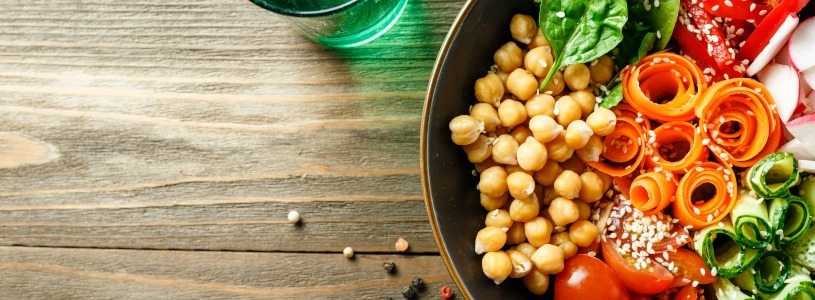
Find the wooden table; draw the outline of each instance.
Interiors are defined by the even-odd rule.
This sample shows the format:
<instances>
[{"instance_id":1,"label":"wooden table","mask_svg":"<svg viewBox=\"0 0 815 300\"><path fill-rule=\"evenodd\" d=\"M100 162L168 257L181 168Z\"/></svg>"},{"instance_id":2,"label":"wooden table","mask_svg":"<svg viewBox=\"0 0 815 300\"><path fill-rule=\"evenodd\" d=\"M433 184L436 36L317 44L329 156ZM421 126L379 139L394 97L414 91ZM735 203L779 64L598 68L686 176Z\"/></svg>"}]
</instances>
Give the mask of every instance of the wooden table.
<instances>
[{"instance_id":1,"label":"wooden table","mask_svg":"<svg viewBox=\"0 0 815 300\"><path fill-rule=\"evenodd\" d=\"M427 81L442 40L462 4L462 0L413 0L395 28L371 44L344 51L327 50L306 40L276 16L246 1L79 0L37 1L6 0L0 10L0 299L228 299L401 298L400 290L418 275L429 285L422 298L439 300L438 287L453 284L440 257L427 219L419 178L419 125ZM400 236L411 242L409 252L397 253L393 246ZM287 220L289 210L300 211L302 225L293 227ZM388 275L381 266L388 259L396 263L397 273ZM340 253L348 245L357 251L356 259L348 260Z\"/></svg>"}]
</instances>

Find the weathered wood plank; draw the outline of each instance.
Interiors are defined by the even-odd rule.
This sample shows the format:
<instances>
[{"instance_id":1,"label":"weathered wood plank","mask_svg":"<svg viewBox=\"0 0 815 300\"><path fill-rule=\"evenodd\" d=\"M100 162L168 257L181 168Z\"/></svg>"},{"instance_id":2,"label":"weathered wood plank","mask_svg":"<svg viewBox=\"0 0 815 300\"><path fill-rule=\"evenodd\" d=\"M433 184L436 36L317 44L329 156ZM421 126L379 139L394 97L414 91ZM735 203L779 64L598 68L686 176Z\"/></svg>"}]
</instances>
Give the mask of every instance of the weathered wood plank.
<instances>
[{"instance_id":1,"label":"weathered wood plank","mask_svg":"<svg viewBox=\"0 0 815 300\"><path fill-rule=\"evenodd\" d=\"M402 298L399 292L402 287L409 285L413 276L421 276L428 286L421 295L427 299L439 299L438 289L445 284L455 288L439 256L373 255L359 254L351 261L340 254L265 253L111 250L8 247L0 247L0 299L7 299L329 299L381 299L385 297ZM395 262L397 273L387 275L381 264L388 260Z\"/></svg>"},{"instance_id":2,"label":"weathered wood plank","mask_svg":"<svg viewBox=\"0 0 815 300\"><path fill-rule=\"evenodd\" d=\"M397 26L372 44L347 50L328 50L303 38L278 17L244 1L201 1L194 3L170 3L158 0L140 0L118 3L103 1L59 2L15 1L0 12L0 229L0 245L114 248L339 252L346 244L364 252L391 252L396 238L407 237L413 252L437 252L422 202L418 171L419 121L426 83L440 44L462 1L412 0ZM303 226L293 228L285 220L287 211L297 208L303 216Z\"/></svg>"}]
</instances>

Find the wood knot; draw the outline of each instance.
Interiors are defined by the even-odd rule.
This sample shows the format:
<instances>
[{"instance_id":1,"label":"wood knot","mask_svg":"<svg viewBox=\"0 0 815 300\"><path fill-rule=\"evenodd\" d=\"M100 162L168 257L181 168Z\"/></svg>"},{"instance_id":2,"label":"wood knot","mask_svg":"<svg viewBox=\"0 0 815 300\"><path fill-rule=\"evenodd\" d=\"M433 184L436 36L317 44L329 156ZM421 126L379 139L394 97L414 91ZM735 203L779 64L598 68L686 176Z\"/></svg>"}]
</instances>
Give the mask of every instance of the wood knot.
<instances>
[{"instance_id":1,"label":"wood knot","mask_svg":"<svg viewBox=\"0 0 815 300\"><path fill-rule=\"evenodd\" d=\"M35 165L47 163L55 160L60 156L56 147L50 144L19 135L7 132L0 132L0 169L6 169L13 168L25 165Z\"/></svg>"}]
</instances>

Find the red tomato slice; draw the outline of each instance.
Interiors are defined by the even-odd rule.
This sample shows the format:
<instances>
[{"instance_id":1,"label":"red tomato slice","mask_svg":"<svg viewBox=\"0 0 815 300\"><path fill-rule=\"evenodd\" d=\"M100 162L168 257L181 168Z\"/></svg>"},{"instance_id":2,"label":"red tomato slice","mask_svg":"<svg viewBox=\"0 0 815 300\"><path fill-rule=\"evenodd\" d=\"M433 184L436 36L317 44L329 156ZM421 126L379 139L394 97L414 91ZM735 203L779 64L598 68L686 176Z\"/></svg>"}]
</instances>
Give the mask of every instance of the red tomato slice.
<instances>
[{"instance_id":1,"label":"red tomato slice","mask_svg":"<svg viewBox=\"0 0 815 300\"><path fill-rule=\"evenodd\" d=\"M565 262L564 269L556 277L554 285L554 295L556 300L574 300L597 299L620 300L629 300L629 295L616 273L607 265L602 261L596 258L586 255L579 254Z\"/></svg>"},{"instance_id":2,"label":"red tomato slice","mask_svg":"<svg viewBox=\"0 0 815 300\"><path fill-rule=\"evenodd\" d=\"M702 0L701 2L704 4L702 8L709 13L715 16L724 18L741 19L741 20L750 19L755 20L756 23L760 23L767 14L772 8L760 3L749 0Z\"/></svg>"},{"instance_id":3,"label":"red tomato slice","mask_svg":"<svg viewBox=\"0 0 815 300\"><path fill-rule=\"evenodd\" d=\"M678 270L674 275L674 279L670 287L689 286L694 280L700 284L709 284L716 280L716 276L713 276L705 264L700 255L686 248L681 248L673 253L669 252L668 255L669 261L673 262Z\"/></svg>"},{"instance_id":4,"label":"red tomato slice","mask_svg":"<svg viewBox=\"0 0 815 300\"><path fill-rule=\"evenodd\" d=\"M718 69L723 69L732 64L735 59L735 50L730 47L726 42L726 38L718 22L714 21L712 16L697 4L692 4L690 0L683 0L682 2L684 7L690 15L697 28L702 31L702 37L707 44L705 53L708 53L714 60Z\"/></svg>"},{"instance_id":5,"label":"red tomato slice","mask_svg":"<svg viewBox=\"0 0 815 300\"><path fill-rule=\"evenodd\" d=\"M700 290L696 287L694 287L689 285L684 287L677 292L672 299L673 300L696 300L699 298L699 294Z\"/></svg>"},{"instance_id":6,"label":"red tomato slice","mask_svg":"<svg viewBox=\"0 0 815 300\"><path fill-rule=\"evenodd\" d=\"M665 291L671 284L675 277L666 268L659 264L653 263L646 268L639 270L634 266L634 259L630 257L623 257L609 239L602 243L602 249L604 261L617 273L627 289L633 292L646 295L653 295Z\"/></svg>"},{"instance_id":7,"label":"red tomato slice","mask_svg":"<svg viewBox=\"0 0 815 300\"><path fill-rule=\"evenodd\" d=\"M753 32L747 39L738 54L739 59L747 59L752 62L758 55L768 44L770 39L786 19L789 15L798 13L805 7L809 0L785 0L780 2L777 7L769 12L765 18L756 28Z\"/></svg>"},{"instance_id":8,"label":"red tomato slice","mask_svg":"<svg viewBox=\"0 0 815 300\"><path fill-rule=\"evenodd\" d=\"M672 251L681 247L688 243L692 239L690 239L688 230L681 226L673 225L670 232L671 233L670 238L666 238L657 243L653 244L652 248L655 252L659 253L667 251ZM633 216L633 213L625 213L622 217L616 218L610 218L611 223L614 227L613 231L616 235L616 239L620 240L623 243L630 243L633 232L629 232L626 238L622 238L624 235L624 228L623 223L630 221ZM658 220L664 223L671 223L671 217L663 214L661 215L657 215ZM624 209L618 207L617 211L623 211ZM617 205L623 205L620 201ZM681 237L678 240L677 237Z\"/></svg>"}]
</instances>

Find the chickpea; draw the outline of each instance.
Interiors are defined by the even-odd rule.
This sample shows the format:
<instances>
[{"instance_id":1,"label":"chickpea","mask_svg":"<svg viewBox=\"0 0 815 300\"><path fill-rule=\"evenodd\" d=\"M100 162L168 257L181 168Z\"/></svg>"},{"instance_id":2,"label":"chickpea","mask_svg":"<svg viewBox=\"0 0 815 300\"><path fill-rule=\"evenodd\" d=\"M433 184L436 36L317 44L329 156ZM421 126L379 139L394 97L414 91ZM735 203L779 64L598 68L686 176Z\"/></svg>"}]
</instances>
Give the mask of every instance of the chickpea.
<instances>
[{"instance_id":1,"label":"chickpea","mask_svg":"<svg viewBox=\"0 0 815 300\"><path fill-rule=\"evenodd\" d=\"M603 182L603 190L606 191L612 186L613 182L613 177L610 175L600 171L595 171L596 174L600 176Z\"/></svg>"},{"instance_id":2,"label":"chickpea","mask_svg":"<svg viewBox=\"0 0 815 300\"><path fill-rule=\"evenodd\" d=\"M580 120L582 112L579 105L574 99L567 95L559 98L556 102L556 107L555 111L557 118L557 122L563 126L566 127L576 120Z\"/></svg>"},{"instance_id":3,"label":"chickpea","mask_svg":"<svg viewBox=\"0 0 815 300\"><path fill-rule=\"evenodd\" d=\"M523 144L519 146L517 153L517 159L519 166L528 171L536 171L542 169L547 160L547 153L545 147L533 137L529 137Z\"/></svg>"},{"instance_id":4,"label":"chickpea","mask_svg":"<svg viewBox=\"0 0 815 300\"><path fill-rule=\"evenodd\" d=\"M475 250L476 254L482 254L486 252L491 252L500 250L504 246L506 242L507 237L505 232L501 229L496 227L485 227L478 232L476 237L475 244Z\"/></svg>"},{"instance_id":5,"label":"chickpea","mask_svg":"<svg viewBox=\"0 0 815 300\"><path fill-rule=\"evenodd\" d=\"M597 63L592 62L589 66L590 77L592 81L603 84L607 84L613 76L614 72L614 64L613 60L609 57L604 55L597 60Z\"/></svg>"},{"instance_id":6,"label":"chickpea","mask_svg":"<svg viewBox=\"0 0 815 300\"><path fill-rule=\"evenodd\" d=\"M507 174L511 174L517 172L525 173L531 175L534 173L530 171L528 171L524 169L518 165L505 165L504 168L506 170Z\"/></svg>"},{"instance_id":7,"label":"chickpea","mask_svg":"<svg viewBox=\"0 0 815 300\"><path fill-rule=\"evenodd\" d=\"M526 55L524 59L524 67L538 77L545 77L551 69L554 60L551 47L547 46L532 48Z\"/></svg>"},{"instance_id":8,"label":"chickpea","mask_svg":"<svg viewBox=\"0 0 815 300\"><path fill-rule=\"evenodd\" d=\"M503 83L499 77L492 73L490 73L485 76L476 80L474 88L476 97L479 102L484 103L497 107L505 92Z\"/></svg>"},{"instance_id":9,"label":"chickpea","mask_svg":"<svg viewBox=\"0 0 815 300\"><path fill-rule=\"evenodd\" d=\"M532 294L539 295L544 295L548 290L550 282L549 274L545 274L537 270L537 266L530 271L530 273L523 277L522 281L524 285Z\"/></svg>"},{"instance_id":10,"label":"chickpea","mask_svg":"<svg viewBox=\"0 0 815 300\"><path fill-rule=\"evenodd\" d=\"M605 191L603 188L603 181L601 177L597 173L589 171L590 172L585 172L580 175L581 187L579 194L577 198L588 203L592 203L599 200L603 195Z\"/></svg>"},{"instance_id":11,"label":"chickpea","mask_svg":"<svg viewBox=\"0 0 815 300\"><path fill-rule=\"evenodd\" d=\"M480 174L480 178L478 188L480 192L490 197L500 197L508 191L507 182L507 174L503 167L495 166L485 170Z\"/></svg>"},{"instance_id":12,"label":"chickpea","mask_svg":"<svg viewBox=\"0 0 815 300\"><path fill-rule=\"evenodd\" d=\"M497 197L491 197L482 193L480 195L480 202L483 207L488 211L493 211L502 207L507 203L508 197L508 193L504 193Z\"/></svg>"},{"instance_id":13,"label":"chickpea","mask_svg":"<svg viewBox=\"0 0 815 300\"><path fill-rule=\"evenodd\" d=\"M553 235L551 240L551 244L558 246L564 253L564 258L567 260L576 255L578 250L578 245L571 241L569 237L569 233L566 231Z\"/></svg>"},{"instance_id":14,"label":"chickpea","mask_svg":"<svg viewBox=\"0 0 815 300\"><path fill-rule=\"evenodd\" d=\"M593 93L588 90L577 90L579 91L574 91L569 94L570 97L577 102L581 109L581 118L586 118L590 114L591 114L594 109L596 103L596 99Z\"/></svg>"},{"instance_id":15,"label":"chickpea","mask_svg":"<svg viewBox=\"0 0 815 300\"><path fill-rule=\"evenodd\" d=\"M535 182L532 176L528 174L521 172L516 172L511 174L507 178L507 182L509 190L511 196L517 199L519 198L522 199L528 198L534 191L535 186Z\"/></svg>"},{"instance_id":16,"label":"chickpea","mask_svg":"<svg viewBox=\"0 0 815 300\"><path fill-rule=\"evenodd\" d=\"M596 134L600 136L606 136L610 134L614 131L616 124L616 116L610 109L599 107L586 118L586 122L589 126L594 132Z\"/></svg>"},{"instance_id":17,"label":"chickpea","mask_svg":"<svg viewBox=\"0 0 815 300\"><path fill-rule=\"evenodd\" d=\"M591 215L591 209L590 205L585 202L584 201L575 199L574 202L577 206L578 207L579 215L578 220L588 220Z\"/></svg>"},{"instance_id":18,"label":"chickpea","mask_svg":"<svg viewBox=\"0 0 815 300\"><path fill-rule=\"evenodd\" d=\"M532 132L535 139L542 143L547 143L555 139L559 135L564 131L563 126L558 124L554 119L546 115L539 115L531 118L529 122L529 128Z\"/></svg>"},{"instance_id":19,"label":"chickpea","mask_svg":"<svg viewBox=\"0 0 815 300\"><path fill-rule=\"evenodd\" d=\"M470 112L470 116L484 124L484 130L487 132L493 132L500 123L498 116L497 110L492 105L485 103L476 103L472 108Z\"/></svg>"},{"instance_id":20,"label":"chickpea","mask_svg":"<svg viewBox=\"0 0 815 300\"><path fill-rule=\"evenodd\" d=\"M516 14L511 18L510 25L510 31L513 38L518 41L524 44L529 44L538 29L535 20L531 16L527 15L520 14Z\"/></svg>"},{"instance_id":21,"label":"chickpea","mask_svg":"<svg viewBox=\"0 0 815 300\"><path fill-rule=\"evenodd\" d=\"M481 173L488 168L493 166L497 166L501 165L497 163L490 157L488 157L488 158L480 163L476 163L474 164L476 172Z\"/></svg>"},{"instance_id":22,"label":"chickpea","mask_svg":"<svg viewBox=\"0 0 815 300\"><path fill-rule=\"evenodd\" d=\"M493 58L498 68L505 72L511 72L518 68L522 65L523 55L523 51L515 43L510 41L499 48L494 54Z\"/></svg>"},{"instance_id":23,"label":"chickpea","mask_svg":"<svg viewBox=\"0 0 815 300\"><path fill-rule=\"evenodd\" d=\"M513 247L513 251L514 250L521 252L525 254L529 257L531 257L537 249L537 247L535 247L528 243L524 242L525 243L520 243Z\"/></svg>"},{"instance_id":24,"label":"chickpea","mask_svg":"<svg viewBox=\"0 0 815 300\"><path fill-rule=\"evenodd\" d=\"M524 230L527 240L531 245L536 247L540 247L545 244L549 243L553 227L550 221L542 217L538 216L530 221L524 223Z\"/></svg>"},{"instance_id":25,"label":"chickpea","mask_svg":"<svg viewBox=\"0 0 815 300\"><path fill-rule=\"evenodd\" d=\"M509 134L520 144L524 143L527 139L528 137L533 136L533 134L531 130L527 127L522 125L517 125L519 126L515 126Z\"/></svg>"},{"instance_id":26,"label":"chickpea","mask_svg":"<svg viewBox=\"0 0 815 300\"><path fill-rule=\"evenodd\" d=\"M507 244L512 245L524 243L526 241L526 237L524 231L524 224L521 222L514 222L513 224L506 233L507 235Z\"/></svg>"},{"instance_id":27,"label":"chickpea","mask_svg":"<svg viewBox=\"0 0 815 300\"><path fill-rule=\"evenodd\" d=\"M503 85L504 91L508 90L507 89L506 82L509 75L509 73L507 72L505 72L499 69L498 70L496 65L495 72L493 73L498 76L501 81Z\"/></svg>"},{"instance_id":28,"label":"chickpea","mask_svg":"<svg viewBox=\"0 0 815 300\"><path fill-rule=\"evenodd\" d=\"M584 64L574 64L566 67L564 73L564 77L567 85L570 89L574 91L586 89L590 81L590 72L588 67Z\"/></svg>"},{"instance_id":29,"label":"chickpea","mask_svg":"<svg viewBox=\"0 0 815 300\"><path fill-rule=\"evenodd\" d=\"M536 182L544 186L551 186L554 182L557 177L563 170L556 161L552 160L547 160L543 167L539 170L534 172L533 177Z\"/></svg>"},{"instance_id":30,"label":"chickpea","mask_svg":"<svg viewBox=\"0 0 815 300\"><path fill-rule=\"evenodd\" d=\"M509 277L512 278L521 278L525 276L534 268L530 258L522 252L515 250L507 250L506 253L509 256L512 263L513 269Z\"/></svg>"},{"instance_id":31,"label":"chickpea","mask_svg":"<svg viewBox=\"0 0 815 300\"><path fill-rule=\"evenodd\" d=\"M586 162L595 162L599 161L600 156L603 152L604 146L603 140L597 135L592 135L587 142L585 146L579 149L575 150L575 152L580 159Z\"/></svg>"},{"instance_id":32,"label":"chickpea","mask_svg":"<svg viewBox=\"0 0 815 300\"><path fill-rule=\"evenodd\" d=\"M508 211L503 209L496 209L487 214L485 221L485 225L489 227L496 227L500 229L508 229L513 225L514 221L511 219Z\"/></svg>"},{"instance_id":33,"label":"chickpea","mask_svg":"<svg viewBox=\"0 0 815 300\"><path fill-rule=\"evenodd\" d=\"M536 77L530 72L522 68L518 68L510 73L507 79L507 89L520 100L527 100L538 92L538 82Z\"/></svg>"},{"instance_id":34,"label":"chickpea","mask_svg":"<svg viewBox=\"0 0 815 300\"><path fill-rule=\"evenodd\" d=\"M501 251L494 252L490 252L485 254L482 259L482 267L484 274L495 282L495 284L501 284L511 273L513 268L511 260L505 252Z\"/></svg>"},{"instance_id":35,"label":"chickpea","mask_svg":"<svg viewBox=\"0 0 815 300\"><path fill-rule=\"evenodd\" d=\"M569 236L572 241L581 247L586 247L594 242L599 233L599 229L592 223L586 220L578 220L571 225L569 231Z\"/></svg>"},{"instance_id":36,"label":"chickpea","mask_svg":"<svg viewBox=\"0 0 815 300\"><path fill-rule=\"evenodd\" d=\"M554 118L555 116L554 114L555 100L553 96L546 94L538 94L525 102L525 106L529 119L539 115L545 115Z\"/></svg>"},{"instance_id":37,"label":"chickpea","mask_svg":"<svg viewBox=\"0 0 815 300\"><path fill-rule=\"evenodd\" d=\"M498 116L502 126L509 128L513 127L522 123L527 120L527 116L525 106L521 103L517 101L509 99L505 99L498 107Z\"/></svg>"},{"instance_id":38,"label":"chickpea","mask_svg":"<svg viewBox=\"0 0 815 300\"><path fill-rule=\"evenodd\" d=\"M574 152L574 149L570 148L566 143L565 138L565 132L561 132L555 139L546 144L548 158L554 160L558 162L563 162L570 158ZM493 154L494 157L494 151Z\"/></svg>"},{"instance_id":39,"label":"chickpea","mask_svg":"<svg viewBox=\"0 0 815 300\"><path fill-rule=\"evenodd\" d=\"M470 162L475 163L479 163L485 160L490 157L493 138L490 138L483 134L481 134L476 141L468 145L463 146L463 149L467 155Z\"/></svg>"},{"instance_id":40,"label":"chickpea","mask_svg":"<svg viewBox=\"0 0 815 300\"><path fill-rule=\"evenodd\" d=\"M454 118L450 121L449 128L452 132L451 137L454 143L462 146L470 144L476 141L481 133L484 129L483 123L467 115L462 115Z\"/></svg>"},{"instance_id":41,"label":"chickpea","mask_svg":"<svg viewBox=\"0 0 815 300\"><path fill-rule=\"evenodd\" d=\"M569 124L566 130L565 136L565 140L568 147L574 149L580 149L584 147L588 142L590 138L594 133L585 121L579 119L574 121Z\"/></svg>"},{"instance_id":42,"label":"chickpea","mask_svg":"<svg viewBox=\"0 0 815 300\"><path fill-rule=\"evenodd\" d=\"M585 164L579 157L573 156L572 157L563 162L559 164L562 169L565 170L569 170L576 173L582 173L585 169Z\"/></svg>"},{"instance_id":43,"label":"chickpea","mask_svg":"<svg viewBox=\"0 0 815 300\"><path fill-rule=\"evenodd\" d=\"M492 156L493 160L499 163L506 164L517 165L517 160L516 156L519 145L517 141L510 135L504 134L505 135L498 136L497 140L493 143L492 150Z\"/></svg>"},{"instance_id":44,"label":"chickpea","mask_svg":"<svg viewBox=\"0 0 815 300\"><path fill-rule=\"evenodd\" d=\"M531 196L525 199L514 199L511 203L509 209L510 215L513 220L517 222L526 222L531 220L538 216L540 209L540 205L538 199L533 193Z\"/></svg>"},{"instance_id":45,"label":"chickpea","mask_svg":"<svg viewBox=\"0 0 815 300\"><path fill-rule=\"evenodd\" d=\"M564 170L556 179L554 183L554 187L556 192L563 197L569 199L573 199L578 197L581 188L582 183L579 175L575 172L568 170Z\"/></svg>"},{"instance_id":46,"label":"chickpea","mask_svg":"<svg viewBox=\"0 0 815 300\"><path fill-rule=\"evenodd\" d=\"M536 252L532 255L531 260L539 271L545 274L556 274L562 271L564 267L564 254L563 250L556 246L549 244L545 244L537 249Z\"/></svg>"},{"instance_id":47,"label":"chickpea","mask_svg":"<svg viewBox=\"0 0 815 300\"><path fill-rule=\"evenodd\" d=\"M547 186L543 188L543 190L544 196L542 200L539 201L545 205L550 205L553 200L558 197L559 197L558 193L556 192L553 186ZM540 215L546 217L551 220L551 217L547 217L548 215L548 210L544 210L542 211L541 211Z\"/></svg>"},{"instance_id":48,"label":"chickpea","mask_svg":"<svg viewBox=\"0 0 815 300\"><path fill-rule=\"evenodd\" d=\"M555 72L555 73L549 83L544 87L543 91L544 93L548 92L554 95L558 95L563 92L565 88L565 84L563 72L559 70ZM539 77L539 86L545 78L546 77Z\"/></svg>"},{"instance_id":49,"label":"chickpea","mask_svg":"<svg viewBox=\"0 0 815 300\"><path fill-rule=\"evenodd\" d=\"M532 37L532 41L528 44L529 49L533 49L539 47L546 46L550 46L550 44L545 37L545 35L541 32L540 28L538 28L534 36Z\"/></svg>"},{"instance_id":50,"label":"chickpea","mask_svg":"<svg viewBox=\"0 0 815 300\"><path fill-rule=\"evenodd\" d=\"M562 197L558 197L553 200L548 209L549 214L556 226L564 226L569 224L579 219L579 211L577 205L571 200Z\"/></svg>"}]
</instances>

